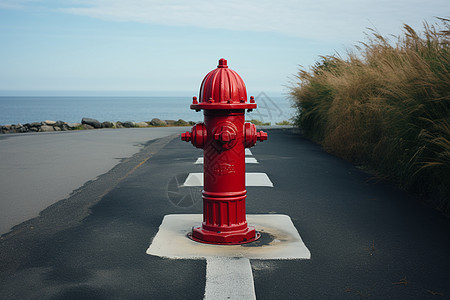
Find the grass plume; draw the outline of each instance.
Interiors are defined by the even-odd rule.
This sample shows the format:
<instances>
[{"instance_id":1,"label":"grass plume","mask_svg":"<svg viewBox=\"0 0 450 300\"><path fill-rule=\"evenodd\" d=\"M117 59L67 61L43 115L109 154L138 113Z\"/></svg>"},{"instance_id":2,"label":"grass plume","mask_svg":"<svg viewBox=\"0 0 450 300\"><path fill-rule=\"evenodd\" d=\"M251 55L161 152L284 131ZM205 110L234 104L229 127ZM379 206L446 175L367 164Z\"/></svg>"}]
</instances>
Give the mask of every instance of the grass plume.
<instances>
[{"instance_id":1,"label":"grass plume","mask_svg":"<svg viewBox=\"0 0 450 300\"><path fill-rule=\"evenodd\" d=\"M420 194L446 214L450 213L450 66L449 38L450 30L450 20L439 18L439 23L432 25L424 24L423 32L419 33L409 26L404 24L403 33L393 43L387 38L372 30L368 36L368 41L359 45L355 53L348 53L344 59L338 55L324 56L309 70L300 69L296 78L296 83L291 86L290 94L298 111L295 122L308 137L323 145L325 149L350 161L367 166L378 172L381 177L396 181L402 187Z\"/></svg>"}]
</instances>

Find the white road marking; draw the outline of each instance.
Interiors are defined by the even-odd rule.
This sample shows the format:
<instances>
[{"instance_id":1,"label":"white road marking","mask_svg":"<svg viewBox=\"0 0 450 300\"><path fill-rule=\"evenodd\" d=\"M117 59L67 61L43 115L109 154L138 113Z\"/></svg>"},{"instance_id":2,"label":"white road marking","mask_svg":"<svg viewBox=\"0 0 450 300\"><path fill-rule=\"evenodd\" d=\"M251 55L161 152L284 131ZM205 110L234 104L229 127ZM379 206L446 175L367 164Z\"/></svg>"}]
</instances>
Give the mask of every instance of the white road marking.
<instances>
[{"instance_id":1,"label":"white road marking","mask_svg":"<svg viewBox=\"0 0 450 300\"><path fill-rule=\"evenodd\" d=\"M255 300L256 296L254 286L253 275L249 258L209 257L211 258L207 258L206 277L206 282L204 299L207 300L218 299Z\"/></svg>"},{"instance_id":2,"label":"white road marking","mask_svg":"<svg viewBox=\"0 0 450 300\"><path fill-rule=\"evenodd\" d=\"M245 155L252 156L252 153L249 148L245 148Z\"/></svg>"},{"instance_id":3,"label":"white road marking","mask_svg":"<svg viewBox=\"0 0 450 300\"><path fill-rule=\"evenodd\" d=\"M255 159L257 158L250 157L246 157L245 159L245 163L253 163L258 164L259 162Z\"/></svg>"},{"instance_id":4,"label":"white road marking","mask_svg":"<svg viewBox=\"0 0 450 300\"><path fill-rule=\"evenodd\" d=\"M245 162L246 164L251 163L258 164L258 162L255 158L251 157L245 157ZM194 164L203 164L204 162L204 161L203 157L199 157Z\"/></svg>"},{"instance_id":5,"label":"white road marking","mask_svg":"<svg viewBox=\"0 0 450 300\"><path fill-rule=\"evenodd\" d=\"M266 173L246 173L246 186L260 186L273 187L273 184Z\"/></svg>"},{"instance_id":6,"label":"white road marking","mask_svg":"<svg viewBox=\"0 0 450 300\"><path fill-rule=\"evenodd\" d=\"M246 173L246 186L258 186L273 187L273 184L269 178L266 173ZM184 186L202 186L204 185L203 180L203 173L189 173L183 185Z\"/></svg>"}]
</instances>

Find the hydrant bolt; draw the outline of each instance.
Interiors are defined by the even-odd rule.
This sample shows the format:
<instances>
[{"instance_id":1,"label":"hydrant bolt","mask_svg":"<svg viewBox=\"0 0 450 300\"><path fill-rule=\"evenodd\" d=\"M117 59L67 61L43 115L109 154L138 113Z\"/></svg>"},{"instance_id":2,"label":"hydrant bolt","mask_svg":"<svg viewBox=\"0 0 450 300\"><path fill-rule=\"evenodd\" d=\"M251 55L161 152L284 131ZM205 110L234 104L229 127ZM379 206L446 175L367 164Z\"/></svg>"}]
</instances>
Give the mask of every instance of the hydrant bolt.
<instances>
[{"instance_id":1,"label":"hydrant bolt","mask_svg":"<svg viewBox=\"0 0 450 300\"><path fill-rule=\"evenodd\" d=\"M181 138L183 141L189 142L191 139L191 133L189 132L184 132L186 133L182 133Z\"/></svg>"},{"instance_id":2,"label":"hydrant bolt","mask_svg":"<svg viewBox=\"0 0 450 300\"><path fill-rule=\"evenodd\" d=\"M263 141L267 140L268 136L266 132L261 131L257 133L257 140L262 142Z\"/></svg>"}]
</instances>

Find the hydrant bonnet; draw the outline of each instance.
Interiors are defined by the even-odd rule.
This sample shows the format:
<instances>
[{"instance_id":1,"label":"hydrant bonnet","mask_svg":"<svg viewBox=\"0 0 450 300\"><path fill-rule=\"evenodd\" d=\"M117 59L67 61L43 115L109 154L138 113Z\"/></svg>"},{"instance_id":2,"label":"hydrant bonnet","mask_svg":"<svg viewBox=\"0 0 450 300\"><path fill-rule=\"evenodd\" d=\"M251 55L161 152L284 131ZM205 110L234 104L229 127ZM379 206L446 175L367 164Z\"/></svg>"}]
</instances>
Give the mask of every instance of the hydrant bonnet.
<instances>
[{"instance_id":1,"label":"hydrant bonnet","mask_svg":"<svg viewBox=\"0 0 450 300\"><path fill-rule=\"evenodd\" d=\"M245 83L241 77L233 70L228 67L226 59L223 58L219 60L219 64L217 68L211 71L206 75L201 84L198 103L193 103L189 108L198 110L201 109L252 109L256 108L256 103L247 103L247 95Z\"/></svg>"}]
</instances>

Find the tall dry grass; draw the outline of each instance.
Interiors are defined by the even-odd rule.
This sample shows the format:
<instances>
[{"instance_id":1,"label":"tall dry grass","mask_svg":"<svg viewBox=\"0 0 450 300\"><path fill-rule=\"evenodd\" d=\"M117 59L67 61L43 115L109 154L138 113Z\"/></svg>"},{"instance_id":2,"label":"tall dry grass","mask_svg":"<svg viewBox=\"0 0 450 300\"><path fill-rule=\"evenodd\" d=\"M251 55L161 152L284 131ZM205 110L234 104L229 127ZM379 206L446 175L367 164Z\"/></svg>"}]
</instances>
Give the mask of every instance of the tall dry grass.
<instances>
[{"instance_id":1,"label":"tall dry grass","mask_svg":"<svg viewBox=\"0 0 450 300\"><path fill-rule=\"evenodd\" d=\"M367 166L378 172L379 176L393 180L405 188L421 194L446 214L450 214L450 83L449 20L440 18L440 23L431 26L425 23L423 33L418 33L409 26L404 24L404 33L393 43L373 30L367 42L360 45L355 53L350 53L344 58L337 55L325 56L309 70L299 70L296 82L291 88L291 95L298 110L296 123L308 137L322 144L325 149L350 161Z\"/></svg>"}]
</instances>

